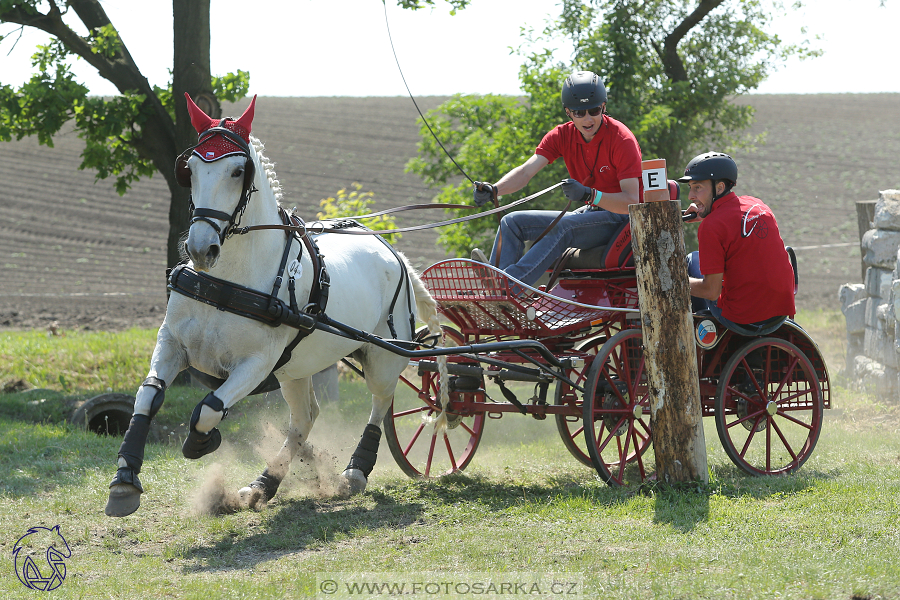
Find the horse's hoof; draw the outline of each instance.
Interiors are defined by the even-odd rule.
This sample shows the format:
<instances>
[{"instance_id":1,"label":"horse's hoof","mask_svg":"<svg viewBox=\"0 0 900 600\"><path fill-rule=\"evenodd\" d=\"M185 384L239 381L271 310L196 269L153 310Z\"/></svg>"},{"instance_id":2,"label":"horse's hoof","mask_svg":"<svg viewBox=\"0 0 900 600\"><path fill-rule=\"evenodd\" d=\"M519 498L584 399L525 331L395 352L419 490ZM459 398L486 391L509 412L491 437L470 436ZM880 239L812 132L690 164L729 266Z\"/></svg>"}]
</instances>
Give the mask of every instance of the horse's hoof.
<instances>
[{"instance_id":1,"label":"horse's hoof","mask_svg":"<svg viewBox=\"0 0 900 600\"><path fill-rule=\"evenodd\" d=\"M360 469L347 469L341 474L347 481L349 485L349 491L351 495L354 495L365 491L367 484L367 478Z\"/></svg>"},{"instance_id":2,"label":"horse's hoof","mask_svg":"<svg viewBox=\"0 0 900 600\"><path fill-rule=\"evenodd\" d=\"M266 499L262 489L252 486L248 486L240 489L238 492L239 499L242 507L260 511L267 507L267 499Z\"/></svg>"},{"instance_id":3,"label":"horse's hoof","mask_svg":"<svg viewBox=\"0 0 900 600\"><path fill-rule=\"evenodd\" d=\"M182 448L183 456L189 459L198 459L215 451L221 445L221 434L216 427L206 434L195 431L190 431L183 444Z\"/></svg>"},{"instance_id":4,"label":"horse's hoof","mask_svg":"<svg viewBox=\"0 0 900 600\"><path fill-rule=\"evenodd\" d=\"M135 512L140 507L140 502L141 490L131 484L119 484L111 487L108 502L105 508L105 515L112 517L125 517Z\"/></svg>"}]
</instances>

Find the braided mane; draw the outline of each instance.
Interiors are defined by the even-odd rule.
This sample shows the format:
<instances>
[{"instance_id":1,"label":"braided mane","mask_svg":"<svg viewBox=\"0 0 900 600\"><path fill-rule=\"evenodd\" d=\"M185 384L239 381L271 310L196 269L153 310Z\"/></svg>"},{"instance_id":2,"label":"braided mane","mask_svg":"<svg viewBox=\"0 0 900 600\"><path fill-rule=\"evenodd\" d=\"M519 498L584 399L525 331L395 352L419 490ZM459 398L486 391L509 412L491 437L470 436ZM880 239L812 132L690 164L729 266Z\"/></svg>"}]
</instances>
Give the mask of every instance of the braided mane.
<instances>
[{"instance_id":1,"label":"braided mane","mask_svg":"<svg viewBox=\"0 0 900 600\"><path fill-rule=\"evenodd\" d=\"M250 143L257 155L259 164L271 191L275 198L276 202L280 205L283 198L283 188L278 180L274 169L275 163L266 157L263 152L265 147L263 143L253 135L250 135Z\"/></svg>"}]
</instances>

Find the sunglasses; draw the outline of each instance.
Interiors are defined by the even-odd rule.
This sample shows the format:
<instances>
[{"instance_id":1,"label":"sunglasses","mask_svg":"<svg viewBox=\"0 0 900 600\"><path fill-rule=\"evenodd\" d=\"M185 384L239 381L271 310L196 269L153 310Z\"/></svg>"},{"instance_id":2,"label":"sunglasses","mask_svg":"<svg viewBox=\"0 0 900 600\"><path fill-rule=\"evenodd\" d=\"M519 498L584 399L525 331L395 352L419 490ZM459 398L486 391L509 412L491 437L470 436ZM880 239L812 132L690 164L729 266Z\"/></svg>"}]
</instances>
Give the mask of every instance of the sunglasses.
<instances>
[{"instance_id":1,"label":"sunglasses","mask_svg":"<svg viewBox=\"0 0 900 600\"><path fill-rule=\"evenodd\" d=\"M582 110L574 110L570 109L569 111L573 117L580 118L584 118L588 114L593 117L595 117L601 114L603 107L597 107L592 109Z\"/></svg>"}]
</instances>

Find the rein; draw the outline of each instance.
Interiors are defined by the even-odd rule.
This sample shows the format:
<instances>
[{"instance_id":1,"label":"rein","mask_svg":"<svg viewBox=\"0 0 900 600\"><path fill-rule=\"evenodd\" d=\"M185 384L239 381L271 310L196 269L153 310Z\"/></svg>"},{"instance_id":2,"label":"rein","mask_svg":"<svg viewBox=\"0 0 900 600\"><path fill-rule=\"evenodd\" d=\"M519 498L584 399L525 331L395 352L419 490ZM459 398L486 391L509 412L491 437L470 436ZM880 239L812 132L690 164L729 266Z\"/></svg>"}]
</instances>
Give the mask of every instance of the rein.
<instances>
[{"instance_id":1,"label":"rein","mask_svg":"<svg viewBox=\"0 0 900 600\"><path fill-rule=\"evenodd\" d=\"M308 232L314 234L326 232L356 235L378 235L399 233L429 229L454 224L504 212L522 204L532 200L561 186L561 182L509 204L475 214L444 221L387 230L364 230L348 229L330 224L336 220L338 224L349 219L358 219L365 218L372 215L355 216L339 219L312 222L304 225ZM275 224L266 226L252 226L240 229L235 232L241 234L257 229L272 228L281 228ZM424 206L436 208L454 207L454 205L430 204ZM393 212L415 208L416 204L389 210ZM372 213L377 215L383 213Z\"/></svg>"}]
</instances>

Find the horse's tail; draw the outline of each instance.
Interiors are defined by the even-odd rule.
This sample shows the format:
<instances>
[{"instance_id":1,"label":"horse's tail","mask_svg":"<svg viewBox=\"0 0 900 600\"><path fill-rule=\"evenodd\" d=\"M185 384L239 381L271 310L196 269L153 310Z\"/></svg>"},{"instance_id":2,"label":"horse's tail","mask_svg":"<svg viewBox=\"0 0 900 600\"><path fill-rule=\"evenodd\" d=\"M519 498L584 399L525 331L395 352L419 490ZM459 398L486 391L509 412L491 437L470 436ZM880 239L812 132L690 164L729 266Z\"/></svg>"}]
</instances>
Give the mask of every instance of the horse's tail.
<instances>
[{"instance_id":1,"label":"horse's tail","mask_svg":"<svg viewBox=\"0 0 900 600\"><path fill-rule=\"evenodd\" d=\"M424 322L432 336L437 336L442 347L444 343L444 338L437 307L437 303L416 271L404 256L411 285L414 295L418 320ZM448 387L449 379L446 356L437 356L436 361L440 378L439 395L441 411L435 422L435 429L439 434L447 427L447 417L445 411L449 401Z\"/></svg>"}]
</instances>

